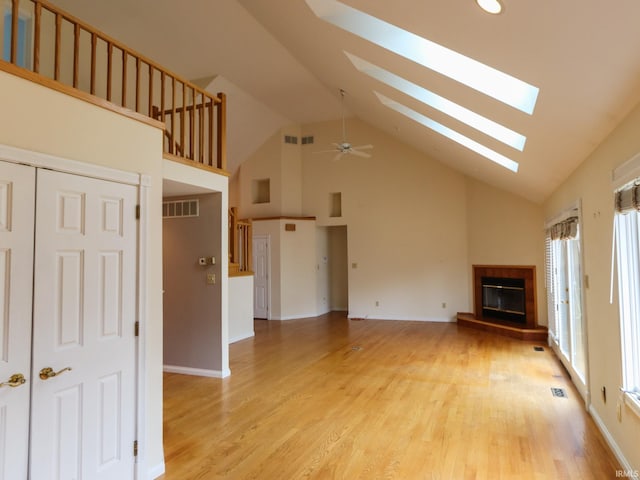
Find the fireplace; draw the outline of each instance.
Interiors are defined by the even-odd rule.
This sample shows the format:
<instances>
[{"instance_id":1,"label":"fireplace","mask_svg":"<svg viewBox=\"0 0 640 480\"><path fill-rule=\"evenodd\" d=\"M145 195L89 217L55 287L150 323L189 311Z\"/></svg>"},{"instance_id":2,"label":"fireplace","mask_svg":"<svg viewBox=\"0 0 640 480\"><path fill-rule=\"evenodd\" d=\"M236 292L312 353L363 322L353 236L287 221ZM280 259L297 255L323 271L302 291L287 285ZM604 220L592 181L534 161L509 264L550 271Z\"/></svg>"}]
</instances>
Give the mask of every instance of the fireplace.
<instances>
[{"instance_id":1,"label":"fireplace","mask_svg":"<svg viewBox=\"0 0 640 480\"><path fill-rule=\"evenodd\" d=\"M482 291L482 316L512 321L517 323L526 324L526 312L525 307L526 303L525 286L525 280L521 278L487 277L481 277Z\"/></svg>"},{"instance_id":2,"label":"fireplace","mask_svg":"<svg viewBox=\"0 0 640 480\"><path fill-rule=\"evenodd\" d=\"M526 328L537 328L537 318L535 288L535 266L497 266L473 265L474 279L474 298L475 316L486 321L509 324Z\"/></svg>"}]
</instances>

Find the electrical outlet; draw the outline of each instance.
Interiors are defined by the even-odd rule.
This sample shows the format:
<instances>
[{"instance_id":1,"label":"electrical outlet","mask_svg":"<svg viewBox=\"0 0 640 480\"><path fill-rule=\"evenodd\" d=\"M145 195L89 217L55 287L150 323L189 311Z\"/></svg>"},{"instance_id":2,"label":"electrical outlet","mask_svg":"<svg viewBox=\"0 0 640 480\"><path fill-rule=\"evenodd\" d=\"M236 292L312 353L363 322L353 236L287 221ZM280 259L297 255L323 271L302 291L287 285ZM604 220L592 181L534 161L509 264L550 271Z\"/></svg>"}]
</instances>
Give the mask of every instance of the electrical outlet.
<instances>
[{"instance_id":1,"label":"electrical outlet","mask_svg":"<svg viewBox=\"0 0 640 480\"><path fill-rule=\"evenodd\" d=\"M376 307L379 307L380 302L378 301L376 301L375 304Z\"/></svg>"},{"instance_id":2,"label":"electrical outlet","mask_svg":"<svg viewBox=\"0 0 640 480\"><path fill-rule=\"evenodd\" d=\"M446 302L442 302L442 307L444 310L447 306Z\"/></svg>"}]
</instances>

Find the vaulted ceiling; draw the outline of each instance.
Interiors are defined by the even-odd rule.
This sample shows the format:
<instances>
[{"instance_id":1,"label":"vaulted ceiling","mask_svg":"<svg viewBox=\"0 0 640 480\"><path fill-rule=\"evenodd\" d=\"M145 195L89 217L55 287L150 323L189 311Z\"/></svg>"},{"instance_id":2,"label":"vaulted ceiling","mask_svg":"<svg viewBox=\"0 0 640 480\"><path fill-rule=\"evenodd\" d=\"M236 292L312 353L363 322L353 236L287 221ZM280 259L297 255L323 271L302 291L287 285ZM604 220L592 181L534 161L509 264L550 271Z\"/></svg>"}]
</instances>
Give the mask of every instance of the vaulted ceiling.
<instances>
[{"instance_id":1,"label":"vaulted ceiling","mask_svg":"<svg viewBox=\"0 0 640 480\"><path fill-rule=\"evenodd\" d=\"M228 89L241 91L245 108L252 101L273 113L259 116L263 125L245 124L247 129L274 129L288 122L303 124L340 118L340 88L348 92L345 101L348 112L463 173L540 203L583 161L640 100L640 2L634 0L598 1L594 0L532 1L503 0L504 12L494 16L481 11L473 0L277 0L112 0L106 1L54 0L52 2L190 80L219 75ZM320 18L311 7L320 4L330 17L336 5L370 16L455 51L539 88L536 106L531 116ZM522 151L512 148L356 69L345 51L528 137ZM517 174L383 105L376 92L518 163ZM251 112L235 111L236 118L249 117ZM233 96L228 109L233 112Z\"/></svg>"}]
</instances>

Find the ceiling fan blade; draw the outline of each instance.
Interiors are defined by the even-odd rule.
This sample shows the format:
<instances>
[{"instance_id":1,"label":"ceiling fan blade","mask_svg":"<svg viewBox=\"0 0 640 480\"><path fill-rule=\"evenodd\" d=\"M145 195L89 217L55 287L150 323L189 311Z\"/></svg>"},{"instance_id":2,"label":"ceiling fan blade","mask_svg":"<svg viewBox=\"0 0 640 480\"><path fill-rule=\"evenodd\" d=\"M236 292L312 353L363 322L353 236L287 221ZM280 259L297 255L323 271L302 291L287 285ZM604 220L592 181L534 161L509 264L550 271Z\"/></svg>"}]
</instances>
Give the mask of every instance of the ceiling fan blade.
<instances>
[{"instance_id":1,"label":"ceiling fan blade","mask_svg":"<svg viewBox=\"0 0 640 480\"><path fill-rule=\"evenodd\" d=\"M370 154L353 149L349 150L349 153L354 155L357 156L365 158L370 158L371 156Z\"/></svg>"},{"instance_id":2,"label":"ceiling fan blade","mask_svg":"<svg viewBox=\"0 0 640 480\"><path fill-rule=\"evenodd\" d=\"M332 160L334 162L340 159L345 153L343 152L339 152L337 155L336 154Z\"/></svg>"},{"instance_id":3,"label":"ceiling fan blade","mask_svg":"<svg viewBox=\"0 0 640 480\"><path fill-rule=\"evenodd\" d=\"M339 150L335 149L327 150L317 151L311 152L315 154L328 153L333 153Z\"/></svg>"},{"instance_id":4,"label":"ceiling fan blade","mask_svg":"<svg viewBox=\"0 0 640 480\"><path fill-rule=\"evenodd\" d=\"M369 144L365 145L351 147L354 149L358 150L373 149L373 145L372 144Z\"/></svg>"}]
</instances>

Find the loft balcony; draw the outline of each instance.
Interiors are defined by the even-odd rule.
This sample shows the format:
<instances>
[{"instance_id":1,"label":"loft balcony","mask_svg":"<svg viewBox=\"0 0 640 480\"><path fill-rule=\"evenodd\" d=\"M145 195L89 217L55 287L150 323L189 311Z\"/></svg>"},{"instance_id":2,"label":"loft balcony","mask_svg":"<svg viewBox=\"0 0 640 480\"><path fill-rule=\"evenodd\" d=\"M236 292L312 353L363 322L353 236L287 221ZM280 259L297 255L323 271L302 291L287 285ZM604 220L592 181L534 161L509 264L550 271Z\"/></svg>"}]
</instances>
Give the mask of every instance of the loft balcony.
<instances>
[{"instance_id":1,"label":"loft balcony","mask_svg":"<svg viewBox=\"0 0 640 480\"><path fill-rule=\"evenodd\" d=\"M162 67L158 64L46 1L40 0L11 0L3 10L0 69L74 96L127 116L158 126L164 130L163 150L165 158L227 175L226 154L226 98L222 92L214 95Z\"/></svg>"}]
</instances>

